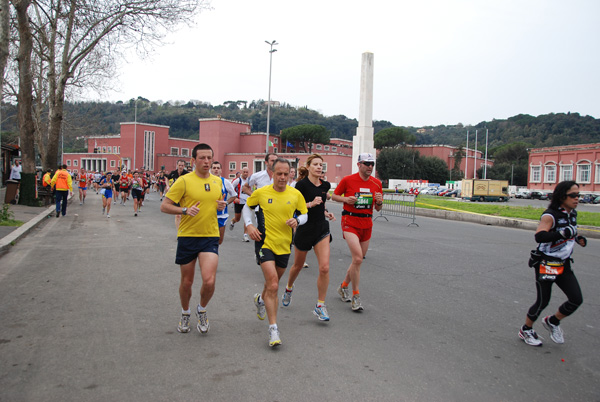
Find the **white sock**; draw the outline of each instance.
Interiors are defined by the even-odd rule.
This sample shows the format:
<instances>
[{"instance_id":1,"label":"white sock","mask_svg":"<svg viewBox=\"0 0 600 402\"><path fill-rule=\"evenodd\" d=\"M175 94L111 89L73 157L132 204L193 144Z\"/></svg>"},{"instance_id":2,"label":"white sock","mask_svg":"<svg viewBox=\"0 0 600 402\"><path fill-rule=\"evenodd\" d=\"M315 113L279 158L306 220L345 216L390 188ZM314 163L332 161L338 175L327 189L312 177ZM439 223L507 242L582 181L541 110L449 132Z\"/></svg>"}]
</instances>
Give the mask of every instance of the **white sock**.
<instances>
[{"instance_id":1,"label":"white sock","mask_svg":"<svg viewBox=\"0 0 600 402\"><path fill-rule=\"evenodd\" d=\"M274 329L278 329L278 328L277 324L271 324L273 325L269 325L269 329L274 328Z\"/></svg>"},{"instance_id":2,"label":"white sock","mask_svg":"<svg viewBox=\"0 0 600 402\"><path fill-rule=\"evenodd\" d=\"M206 307L204 307L199 304L198 305L198 312L206 311Z\"/></svg>"},{"instance_id":3,"label":"white sock","mask_svg":"<svg viewBox=\"0 0 600 402\"><path fill-rule=\"evenodd\" d=\"M188 310L183 310L182 308L182 314L185 314L190 315L191 313L191 309L188 308Z\"/></svg>"}]
</instances>

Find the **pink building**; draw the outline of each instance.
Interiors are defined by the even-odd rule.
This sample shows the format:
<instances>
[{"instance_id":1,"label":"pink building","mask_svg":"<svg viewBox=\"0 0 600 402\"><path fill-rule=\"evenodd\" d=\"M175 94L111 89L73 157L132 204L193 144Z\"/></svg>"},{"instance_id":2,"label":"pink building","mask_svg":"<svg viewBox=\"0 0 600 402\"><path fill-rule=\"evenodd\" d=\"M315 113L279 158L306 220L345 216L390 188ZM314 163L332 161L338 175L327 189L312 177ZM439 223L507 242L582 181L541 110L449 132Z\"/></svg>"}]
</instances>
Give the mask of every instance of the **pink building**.
<instances>
[{"instance_id":1,"label":"pink building","mask_svg":"<svg viewBox=\"0 0 600 402\"><path fill-rule=\"evenodd\" d=\"M224 177L231 178L244 167L249 167L252 173L263 169L267 137L265 133L253 133L249 123L226 120L219 117L199 120L199 140L174 138L169 136L169 127L144 123L121 123L121 134L112 136L94 136L86 137L88 149L87 153L65 153L62 158L69 170L75 173L82 168L87 170L104 172L122 167L133 170L143 167L149 171L174 170L178 159L184 159L189 167L191 160L191 153L194 146L201 142L209 144L214 150L215 160L221 162ZM312 152L320 153L324 158L324 169L327 180L336 184L345 176L352 173L352 140L332 138L329 145L314 144ZM304 151L301 143L283 144L279 135L270 134L268 150L291 161L293 166L304 164L310 153Z\"/></svg>"},{"instance_id":2,"label":"pink building","mask_svg":"<svg viewBox=\"0 0 600 402\"><path fill-rule=\"evenodd\" d=\"M560 181L573 180L578 183L582 192L600 194L600 143L586 144L539 148L531 149L529 155L529 165L528 188L537 190L552 191Z\"/></svg>"},{"instance_id":3,"label":"pink building","mask_svg":"<svg viewBox=\"0 0 600 402\"><path fill-rule=\"evenodd\" d=\"M188 164L192 148L198 143L196 140L173 138L169 136L169 127L144 123L121 123L121 134L112 136L92 136L86 137L88 149L87 153L64 153L63 161L71 172L76 172L83 168L89 171L104 172L117 169L121 167L132 170L144 168L150 171L158 171L162 169L174 170L178 159L184 159Z\"/></svg>"},{"instance_id":4,"label":"pink building","mask_svg":"<svg viewBox=\"0 0 600 402\"><path fill-rule=\"evenodd\" d=\"M224 177L232 178L245 167L249 167L251 174L264 169L265 150L267 149L267 133L252 133L250 124L218 118L200 119L199 140L211 145L215 153L215 160L221 162ZM352 140L332 138L329 145L313 144L312 153L320 153L324 159L324 170L326 179L333 183L339 183L342 177L352 173ZM289 143L283 144L279 135L269 134L268 151L276 153L281 157L290 160L293 166L303 165L310 154L308 148L304 150L301 143Z\"/></svg>"},{"instance_id":5,"label":"pink building","mask_svg":"<svg viewBox=\"0 0 600 402\"><path fill-rule=\"evenodd\" d=\"M445 145L415 145L414 149L418 151L421 156L434 156L440 158L447 164L449 169L454 169L454 160L455 154L458 148L456 147ZM465 179L472 179L476 173L477 170L483 167L485 163L484 154L480 151L476 151L473 149L462 148L465 155L462 159L460 167L460 171L463 172ZM493 161L487 159L487 167L493 166Z\"/></svg>"}]
</instances>

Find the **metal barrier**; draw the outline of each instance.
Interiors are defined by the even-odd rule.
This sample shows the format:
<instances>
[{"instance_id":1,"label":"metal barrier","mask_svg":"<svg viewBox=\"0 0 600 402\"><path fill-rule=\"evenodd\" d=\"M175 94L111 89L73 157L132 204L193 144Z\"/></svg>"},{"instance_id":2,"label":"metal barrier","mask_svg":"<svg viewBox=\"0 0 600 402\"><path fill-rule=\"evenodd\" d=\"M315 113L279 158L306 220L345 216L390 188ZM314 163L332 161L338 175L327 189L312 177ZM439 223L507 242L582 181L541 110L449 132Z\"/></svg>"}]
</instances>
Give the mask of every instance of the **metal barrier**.
<instances>
[{"instance_id":1,"label":"metal barrier","mask_svg":"<svg viewBox=\"0 0 600 402\"><path fill-rule=\"evenodd\" d=\"M412 194L384 193L383 196L383 204L382 208L379 212L379 215L375 217L375 220L381 217L389 221L385 215L395 216L410 219L413 221L406 226L416 225L414 226L420 226L415 222L416 218L416 200L417 196Z\"/></svg>"}]
</instances>

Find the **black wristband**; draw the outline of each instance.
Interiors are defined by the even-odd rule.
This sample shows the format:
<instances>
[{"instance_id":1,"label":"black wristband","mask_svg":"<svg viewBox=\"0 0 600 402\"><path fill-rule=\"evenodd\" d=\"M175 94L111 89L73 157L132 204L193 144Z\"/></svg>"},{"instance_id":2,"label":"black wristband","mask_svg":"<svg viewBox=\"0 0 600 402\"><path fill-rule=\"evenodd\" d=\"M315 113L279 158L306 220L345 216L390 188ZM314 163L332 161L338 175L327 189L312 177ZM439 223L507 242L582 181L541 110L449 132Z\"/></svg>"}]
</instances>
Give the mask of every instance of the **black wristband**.
<instances>
[{"instance_id":1,"label":"black wristband","mask_svg":"<svg viewBox=\"0 0 600 402\"><path fill-rule=\"evenodd\" d=\"M562 239L562 237L560 233L556 231L551 232L545 231L540 231L535 234L535 241L538 243L548 243L556 241Z\"/></svg>"}]
</instances>

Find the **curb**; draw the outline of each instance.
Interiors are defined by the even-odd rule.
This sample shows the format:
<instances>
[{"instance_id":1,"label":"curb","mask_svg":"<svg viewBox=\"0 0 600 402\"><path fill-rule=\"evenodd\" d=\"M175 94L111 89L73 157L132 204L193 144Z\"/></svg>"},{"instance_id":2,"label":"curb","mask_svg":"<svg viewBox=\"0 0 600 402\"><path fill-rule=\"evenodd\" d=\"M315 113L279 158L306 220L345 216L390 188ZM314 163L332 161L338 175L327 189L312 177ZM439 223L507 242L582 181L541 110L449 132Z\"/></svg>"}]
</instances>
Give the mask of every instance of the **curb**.
<instances>
[{"instance_id":1,"label":"curb","mask_svg":"<svg viewBox=\"0 0 600 402\"><path fill-rule=\"evenodd\" d=\"M15 243L28 233L43 220L47 218L51 213L55 211L56 207L51 205L46 211L39 214L38 215L7 235L0 239L0 254L7 250Z\"/></svg>"},{"instance_id":2,"label":"curb","mask_svg":"<svg viewBox=\"0 0 600 402\"><path fill-rule=\"evenodd\" d=\"M535 231L540 223L537 221L521 219L500 217L471 213L450 211L446 210L435 210L423 208L416 208L416 215L420 216L475 223L486 225L497 226ZM578 232L587 237L591 238L600 239L600 229L596 227L582 226L578 225Z\"/></svg>"},{"instance_id":3,"label":"curb","mask_svg":"<svg viewBox=\"0 0 600 402\"><path fill-rule=\"evenodd\" d=\"M13 245L28 233L40 223L44 220L50 215L55 212L57 206L53 205L48 207L46 211L39 214L18 228L7 235L0 239L0 255L6 251ZM70 204L74 196L73 195L67 199L67 203Z\"/></svg>"}]
</instances>

